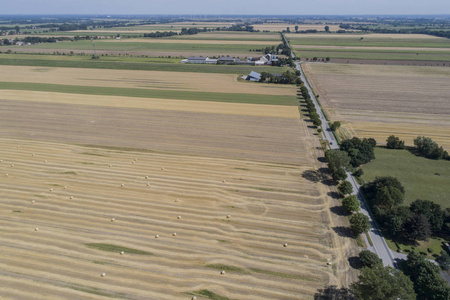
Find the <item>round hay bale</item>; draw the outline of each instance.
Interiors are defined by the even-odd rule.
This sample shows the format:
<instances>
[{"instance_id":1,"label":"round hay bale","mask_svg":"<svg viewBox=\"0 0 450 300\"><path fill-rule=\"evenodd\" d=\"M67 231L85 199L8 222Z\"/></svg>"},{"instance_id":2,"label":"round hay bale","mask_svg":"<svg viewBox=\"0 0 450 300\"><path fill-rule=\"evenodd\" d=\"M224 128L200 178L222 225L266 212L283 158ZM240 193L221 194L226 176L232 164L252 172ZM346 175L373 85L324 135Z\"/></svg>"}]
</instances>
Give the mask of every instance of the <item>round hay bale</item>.
<instances>
[{"instance_id":1,"label":"round hay bale","mask_svg":"<svg viewBox=\"0 0 450 300\"><path fill-rule=\"evenodd\" d=\"M165 168L163 167L161 167L161 170L165 170Z\"/></svg>"},{"instance_id":2,"label":"round hay bale","mask_svg":"<svg viewBox=\"0 0 450 300\"><path fill-rule=\"evenodd\" d=\"M156 233L155 238L159 238L159 235L157 234Z\"/></svg>"},{"instance_id":3,"label":"round hay bale","mask_svg":"<svg viewBox=\"0 0 450 300\"><path fill-rule=\"evenodd\" d=\"M327 265L330 266L333 264L331 262L327 262Z\"/></svg>"},{"instance_id":4,"label":"round hay bale","mask_svg":"<svg viewBox=\"0 0 450 300\"><path fill-rule=\"evenodd\" d=\"M35 203L35 200L32 200L31 203Z\"/></svg>"},{"instance_id":5,"label":"round hay bale","mask_svg":"<svg viewBox=\"0 0 450 300\"><path fill-rule=\"evenodd\" d=\"M114 222L115 220L115 218L111 218L111 222Z\"/></svg>"},{"instance_id":6,"label":"round hay bale","mask_svg":"<svg viewBox=\"0 0 450 300\"><path fill-rule=\"evenodd\" d=\"M0 162L3 162L3 160L0 160Z\"/></svg>"},{"instance_id":7,"label":"round hay bale","mask_svg":"<svg viewBox=\"0 0 450 300\"><path fill-rule=\"evenodd\" d=\"M37 227L33 230L38 231L40 229Z\"/></svg>"},{"instance_id":8,"label":"round hay bale","mask_svg":"<svg viewBox=\"0 0 450 300\"><path fill-rule=\"evenodd\" d=\"M5 176L6 177L8 177L10 175L6 173Z\"/></svg>"},{"instance_id":9,"label":"round hay bale","mask_svg":"<svg viewBox=\"0 0 450 300\"><path fill-rule=\"evenodd\" d=\"M197 299L196 296L194 296L190 299L192 300L196 300Z\"/></svg>"},{"instance_id":10,"label":"round hay bale","mask_svg":"<svg viewBox=\"0 0 450 300\"><path fill-rule=\"evenodd\" d=\"M124 187L126 185L122 184L121 183L121 187Z\"/></svg>"},{"instance_id":11,"label":"round hay bale","mask_svg":"<svg viewBox=\"0 0 450 300\"><path fill-rule=\"evenodd\" d=\"M33 152L32 154L33 158L35 155Z\"/></svg>"},{"instance_id":12,"label":"round hay bale","mask_svg":"<svg viewBox=\"0 0 450 300\"><path fill-rule=\"evenodd\" d=\"M149 176L145 176L145 179L149 179Z\"/></svg>"},{"instance_id":13,"label":"round hay bale","mask_svg":"<svg viewBox=\"0 0 450 300\"><path fill-rule=\"evenodd\" d=\"M178 197L175 201L175 202L179 202L179 201Z\"/></svg>"},{"instance_id":14,"label":"round hay bale","mask_svg":"<svg viewBox=\"0 0 450 300\"><path fill-rule=\"evenodd\" d=\"M67 189L67 186L64 186L64 189Z\"/></svg>"},{"instance_id":15,"label":"round hay bale","mask_svg":"<svg viewBox=\"0 0 450 300\"><path fill-rule=\"evenodd\" d=\"M14 164L11 164L11 167L14 167Z\"/></svg>"},{"instance_id":16,"label":"round hay bale","mask_svg":"<svg viewBox=\"0 0 450 300\"><path fill-rule=\"evenodd\" d=\"M176 236L178 234L174 233L173 232L172 236Z\"/></svg>"},{"instance_id":17,"label":"round hay bale","mask_svg":"<svg viewBox=\"0 0 450 300\"><path fill-rule=\"evenodd\" d=\"M222 180L223 183L226 183L226 180Z\"/></svg>"},{"instance_id":18,"label":"round hay bale","mask_svg":"<svg viewBox=\"0 0 450 300\"><path fill-rule=\"evenodd\" d=\"M228 219L232 218L230 217L232 216L228 214L226 217Z\"/></svg>"},{"instance_id":19,"label":"round hay bale","mask_svg":"<svg viewBox=\"0 0 450 300\"><path fill-rule=\"evenodd\" d=\"M121 250L120 255L124 255L124 253L126 252L122 251Z\"/></svg>"},{"instance_id":20,"label":"round hay bale","mask_svg":"<svg viewBox=\"0 0 450 300\"><path fill-rule=\"evenodd\" d=\"M70 196L71 201L73 199L75 198L72 196Z\"/></svg>"},{"instance_id":21,"label":"round hay bale","mask_svg":"<svg viewBox=\"0 0 450 300\"><path fill-rule=\"evenodd\" d=\"M44 160L44 163L47 163L47 160Z\"/></svg>"},{"instance_id":22,"label":"round hay bale","mask_svg":"<svg viewBox=\"0 0 450 300\"><path fill-rule=\"evenodd\" d=\"M20 148L20 146L17 146L17 148Z\"/></svg>"},{"instance_id":23,"label":"round hay bale","mask_svg":"<svg viewBox=\"0 0 450 300\"><path fill-rule=\"evenodd\" d=\"M106 273L102 273L101 276L101 277L105 277L106 275Z\"/></svg>"},{"instance_id":24,"label":"round hay bale","mask_svg":"<svg viewBox=\"0 0 450 300\"><path fill-rule=\"evenodd\" d=\"M287 247L288 245L289 244L285 243L284 242L283 247Z\"/></svg>"},{"instance_id":25,"label":"round hay bale","mask_svg":"<svg viewBox=\"0 0 450 300\"><path fill-rule=\"evenodd\" d=\"M109 167L112 167L111 163L110 165L109 163Z\"/></svg>"},{"instance_id":26,"label":"round hay bale","mask_svg":"<svg viewBox=\"0 0 450 300\"><path fill-rule=\"evenodd\" d=\"M181 219L181 216L177 216L177 219Z\"/></svg>"},{"instance_id":27,"label":"round hay bale","mask_svg":"<svg viewBox=\"0 0 450 300\"><path fill-rule=\"evenodd\" d=\"M137 158L134 158L134 161L137 161Z\"/></svg>"},{"instance_id":28,"label":"round hay bale","mask_svg":"<svg viewBox=\"0 0 450 300\"><path fill-rule=\"evenodd\" d=\"M147 183L146 186L150 186L150 183Z\"/></svg>"},{"instance_id":29,"label":"round hay bale","mask_svg":"<svg viewBox=\"0 0 450 300\"><path fill-rule=\"evenodd\" d=\"M221 275L225 275L225 271L223 269L220 273Z\"/></svg>"},{"instance_id":30,"label":"round hay bale","mask_svg":"<svg viewBox=\"0 0 450 300\"><path fill-rule=\"evenodd\" d=\"M52 192L53 190L53 188L50 188L49 191Z\"/></svg>"}]
</instances>

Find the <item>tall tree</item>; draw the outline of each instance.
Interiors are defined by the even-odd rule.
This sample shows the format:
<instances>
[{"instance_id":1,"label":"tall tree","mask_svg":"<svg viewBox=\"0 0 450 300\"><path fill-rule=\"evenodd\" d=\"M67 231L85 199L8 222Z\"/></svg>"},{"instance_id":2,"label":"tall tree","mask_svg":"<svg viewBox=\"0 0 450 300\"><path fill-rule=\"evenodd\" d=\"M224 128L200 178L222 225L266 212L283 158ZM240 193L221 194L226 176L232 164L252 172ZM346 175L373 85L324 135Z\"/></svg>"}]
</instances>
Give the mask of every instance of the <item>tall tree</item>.
<instances>
[{"instance_id":1,"label":"tall tree","mask_svg":"<svg viewBox=\"0 0 450 300\"><path fill-rule=\"evenodd\" d=\"M388 137L386 141L387 142L386 147L389 149L404 149L405 147L405 143L402 139L401 141L400 138L393 135L392 135Z\"/></svg>"},{"instance_id":2,"label":"tall tree","mask_svg":"<svg viewBox=\"0 0 450 300\"><path fill-rule=\"evenodd\" d=\"M421 200L419 199L410 204L410 209L412 213L417 214L421 214L425 216L429 222L433 231L436 232L442 229L444 222L444 211L442 210L440 205L429 200Z\"/></svg>"},{"instance_id":3,"label":"tall tree","mask_svg":"<svg viewBox=\"0 0 450 300\"><path fill-rule=\"evenodd\" d=\"M330 27L329 26L325 26L324 28L326 32L329 32Z\"/></svg>"},{"instance_id":4,"label":"tall tree","mask_svg":"<svg viewBox=\"0 0 450 300\"><path fill-rule=\"evenodd\" d=\"M414 289L417 295L417 299L426 300L437 300L450 299L450 287L445 280L441 277L439 267L430 262L422 255L412 250L408 255L406 262L402 267L407 275L409 276L414 284Z\"/></svg>"},{"instance_id":5,"label":"tall tree","mask_svg":"<svg viewBox=\"0 0 450 300\"><path fill-rule=\"evenodd\" d=\"M350 213L359 211L360 205L360 203L358 199L355 195L350 195L342 200L342 205L347 212Z\"/></svg>"},{"instance_id":6,"label":"tall tree","mask_svg":"<svg viewBox=\"0 0 450 300\"><path fill-rule=\"evenodd\" d=\"M338 186L338 191L343 195L348 195L352 193L353 189L351 183L345 180Z\"/></svg>"},{"instance_id":7,"label":"tall tree","mask_svg":"<svg viewBox=\"0 0 450 300\"><path fill-rule=\"evenodd\" d=\"M400 271L398 271L390 267L384 267L381 265L377 265L372 268L364 267L361 271L361 273L358 277L358 281L352 284L351 287L357 299L372 300L395 300L399 299L406 300L416 300L416 295L411 280Z\"/></svg>"},{"instance_id":8,"label":"tall tree","mask_svg":"<svg viewBox=\"0 0 450 300\"><path fill-rule=\"evenodd\" d=\"M349 220L350 222L350 226L356 236L364 232L367 232L370 228L370 223L369 218L365 215L361 213L356 213L351 216Z\"/></svg>"},{"instance_id":9,"label":"tall tree","mask_svg":"<svg viewBox=\"0 0 450 300\"><path fill-rule=\"evenodd\" d=\"M382 260L374 253L368 250L364 250L359 253L359 257L364 267L374 268L374 267L382 265Z\"/></svg>"},{"instance_id":10,"label":"tall tree","mask_svg":"<svg viewBox=\"0 0 450 300\"><path fill-rule=\"evenodd\" d=\"M431 226L427 219L424 215L420 214L415 214L404 224L404 228L406 236L411 240L413 241L420 240L426 241L431 235Z\"/></svg>"}]
</instances>

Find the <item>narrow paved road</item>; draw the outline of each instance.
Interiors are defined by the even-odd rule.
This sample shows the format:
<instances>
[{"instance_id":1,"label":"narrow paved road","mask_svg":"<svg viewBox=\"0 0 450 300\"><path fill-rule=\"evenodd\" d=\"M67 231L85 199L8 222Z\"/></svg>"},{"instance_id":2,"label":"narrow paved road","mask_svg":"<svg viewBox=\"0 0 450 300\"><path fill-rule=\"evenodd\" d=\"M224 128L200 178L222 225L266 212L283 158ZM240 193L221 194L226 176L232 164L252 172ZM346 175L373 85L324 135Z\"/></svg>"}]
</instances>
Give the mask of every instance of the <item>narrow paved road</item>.
<instances>
[{"instance_id":1,"label":"narrow paved road","mask_svg":"<svg viewBox=\"0 0 450 300\"><path fill-rule=\"evenodd\" d=\"M353 192L352 194L357 196L361 203L361 207L360 212L369 217L371 225L371 229L367 233L373 243L372 247L366 235L363 235L366 244L369 250L377 254L382 260L384 265L387 266L396 267L396 258L406 259L405 255L398 253L393 254L387 245L385 240L382 235L380 230L369 212L365 199L360 191L360 187L350 172L347 172L347 180L353 185ZM330 149L339 149L337 141L331 130L327 121L324 116L315 96L311 89L303 71L300 66L300 63L296 62L296 69L300 71L300 77L308 91L315 106L317 112L321 119L323 132L322 137L325 141L328 141Z\"/></svg>"}]
</instances>

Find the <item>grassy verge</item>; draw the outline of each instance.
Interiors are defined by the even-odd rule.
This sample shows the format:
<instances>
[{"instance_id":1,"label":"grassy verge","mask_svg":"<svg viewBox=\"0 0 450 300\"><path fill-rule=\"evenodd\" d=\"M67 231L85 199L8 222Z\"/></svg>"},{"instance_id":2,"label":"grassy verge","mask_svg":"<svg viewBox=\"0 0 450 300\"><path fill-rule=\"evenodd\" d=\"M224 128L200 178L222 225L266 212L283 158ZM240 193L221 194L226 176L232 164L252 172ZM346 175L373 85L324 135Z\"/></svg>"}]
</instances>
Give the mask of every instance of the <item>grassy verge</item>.
<instances>
[{"instance_id":1,"label":"grassy verge","mask_svg":"<svg viewBox=\"0 0 450 300\"><path fill-rule=\"evenodd\" d=\"M221 264L207 264L206 267L215 269L220 270L222 270L226 272L232 272L244 274L248 274L249 272L243 269L238 267L225 265Z\"/></svg>"},{"instance_id":2,"label":"grassy verge","mask_svg":"<svg viewBox=\"0 0 450 300\"><path fill-rule=\"evenodd\" d=\"M94 249L108 252L112 252L119 253L123 251L127 254L151 255L153 255L152 253L145 251L129 248L110 244L96 243L89 243L84 245Z\"/></svg>"},{"instance_id":3,"label":"grassy verge","mask_svg":"<svg viewBox=\"0 0 450 300\"><path fill-rule=\"evenodd\" d=\"M190 293L187 294L189 294L197 296L202 296L209 299L214 300L230 300L230 298L216 294L213 292L206 289L202 289L202 290L195 291Z\"/></svg>"},{"instance_id":4,"label":"grassy verge","mask_svg":"<svg viewBox=\"0 0 450 300\"><path fill-rule=\"evenodd\" d=\"M258 104L283 105L293 106L297 104L294 96L285 96L263 95L249 94L227 93L200 92L148 89L126 88L98 87L87 86L65 85L36 83L14 82L0 82L0 89L51 92L92 95L119 96L146 98L155 98L185 100L207 101L218 102L239 103Z\"/></svg>"},{"instance_id":5,"label":"grassy verge","mask_svg":"<svg viewBox=\"0 0 450 300\"><path fill-rule=\"evenodd\" d=\"M364 174L361 178L366 182L372 181L378 176L392 176L397 178L406 189L404 205L408 205L418 199L431 200L441 205L444 209L450 207L450 202L448 201L450 194L450 161L444 160L434 160L414 155L409 150L393 150L379 147L375 147L375 154L376 159L362 167Z\"/></svg>"}]
</instances>

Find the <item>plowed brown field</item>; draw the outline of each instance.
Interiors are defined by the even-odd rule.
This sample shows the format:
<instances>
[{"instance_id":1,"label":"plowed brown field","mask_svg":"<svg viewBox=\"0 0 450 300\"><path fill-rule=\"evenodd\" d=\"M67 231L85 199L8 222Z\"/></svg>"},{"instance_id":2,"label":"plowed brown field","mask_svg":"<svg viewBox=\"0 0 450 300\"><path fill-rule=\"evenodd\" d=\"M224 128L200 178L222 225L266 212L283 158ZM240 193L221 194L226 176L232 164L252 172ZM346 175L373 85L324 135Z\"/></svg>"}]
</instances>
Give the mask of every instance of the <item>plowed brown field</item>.
<instances>
[{"instance_id":1,"label":"plowed brown field","mask_svg":"<svg viewBox=\"0 0 450 300\"><path fill-rule=\"evenodd\" d=\"M305 64L304 69L320 98L322 104L332 119L344 122L343 130L350 136L354 135L362 137L373 137L380 143L385 143L386 138L392 134L399 136L409 145L413 145L413 138L422 135L431 137L445 148L450 150L450 88L448 84L450 77L450 69L441 67L384 66L329 64Z\"/></svg>"}]
</instances>

